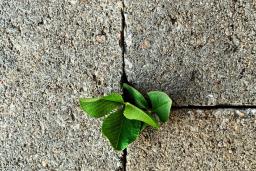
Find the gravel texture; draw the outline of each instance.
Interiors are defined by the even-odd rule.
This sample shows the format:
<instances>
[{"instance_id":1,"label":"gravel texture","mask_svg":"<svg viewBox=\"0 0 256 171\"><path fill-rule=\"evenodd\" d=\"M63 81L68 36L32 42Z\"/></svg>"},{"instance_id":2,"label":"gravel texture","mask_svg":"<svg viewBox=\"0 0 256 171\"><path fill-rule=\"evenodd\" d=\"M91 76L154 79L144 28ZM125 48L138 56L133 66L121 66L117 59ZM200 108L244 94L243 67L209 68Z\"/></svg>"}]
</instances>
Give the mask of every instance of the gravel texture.
<instances>
[{"instance_id":1,"label":"gravel texture","mask_svg":"<svg viewBox=\"0 0 256 171\"><path fill-rule=\"evenodd\" d=\"M125 56L126 71L129 81L138 88L145 91L155 89L161 89L167 92L174 100L178 106L197 105L256 105L256 45L256 1L252 0L228 0L218 1L188 0L184 1L178 0L156 0L136 0L138 1L125 0L126 31L125 39L127 47L126 58Z\"/></svg>"},{"instance_id":2,"label":"gravel texture","mask_svg":"<svg viewBox=\"0 0 256 171\"><path fill-rule=\"evenodd\" d=\"M225 171L230 170L239 171L237 170L249 171L256 170L256 114L256 109L238 110L226 109L220 110L177 110L172 113L172 116L170 121L162 126L158 131L149 129L144 132L142 137L133 145L128 149L127 166L127 171L140 171L144 170L157 171L182 171L187 170L192 171L196 170L209 171Z\"/></svg>"},{"instance_id":3,"label":"gravel texture","mask_svg":"<svg viewBox=\"0 0 256 171\"><path fill-rule=\"evenodd\" d=\"M86 117L77 105L79 97L99 96L112 91L120 91L120 81L122 70L122 59L119 44L121 25L120 9L121 5L120 1L74 0L57 1L53 0L23 0L19 1L1 0L0 5L0 170L27 170L87 170L116 170L121 167L120 154L113 151L109 144L102 136L100 132L100 121Z\"/></svg>"}]
</instances>

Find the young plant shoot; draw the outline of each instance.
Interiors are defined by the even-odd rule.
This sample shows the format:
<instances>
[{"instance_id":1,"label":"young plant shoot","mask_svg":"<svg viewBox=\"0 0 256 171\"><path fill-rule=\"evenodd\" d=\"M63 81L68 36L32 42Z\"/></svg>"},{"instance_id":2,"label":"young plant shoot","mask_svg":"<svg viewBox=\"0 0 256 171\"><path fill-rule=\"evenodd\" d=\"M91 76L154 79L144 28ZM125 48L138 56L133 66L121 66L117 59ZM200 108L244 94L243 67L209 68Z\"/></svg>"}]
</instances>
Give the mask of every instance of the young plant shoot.
<instances>
[{"instance_id":1,"label":"young plant shoot","mask_svg":"<svg viewBox=\"0 0 256 171\"><path fill-rule=\"evenodd\" d=\"M157 91L152 91L147 93L147 100L139 91L127 84L123 84L123 88L126 93L128 97L123 98L120 94L116 93L112 93L106 96L95 98L80 98L80 106L83 111L92 117L98 118L105 117L103 121L102 128L102 132L108 139L115 150L122 150L126 149L129 144L136 140L136 139L146 126L151 126L156 129L159 128L158 118L162 122L167 122L169 118L172 101L168 95L163 92Z\"/></svg>"}]
</instances>

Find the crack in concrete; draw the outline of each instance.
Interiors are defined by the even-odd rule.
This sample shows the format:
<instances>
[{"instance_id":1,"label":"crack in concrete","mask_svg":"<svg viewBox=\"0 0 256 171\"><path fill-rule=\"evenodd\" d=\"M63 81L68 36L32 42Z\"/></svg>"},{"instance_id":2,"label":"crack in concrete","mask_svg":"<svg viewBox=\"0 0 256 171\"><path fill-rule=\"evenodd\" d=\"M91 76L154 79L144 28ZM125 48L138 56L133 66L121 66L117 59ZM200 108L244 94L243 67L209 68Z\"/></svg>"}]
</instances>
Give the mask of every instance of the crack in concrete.
<instances>
[{"instance_id":1,"label":"crack in concrete","mask_svg":"<svg viewBox=\"0 0 256 171\"><path fill-rule=\"evenodd\" d=\"M228 104L223 105L219 104L221 105L207 106L197 106L193 105L183 106L172 106L172 109L176 110L183 109L196 109L209 110L224 109L240 109L238 110L245 109L256 109L256 106L250 105L226 105Z\"/></svg>"},{"instance_id":2,"label":"crack in concrete","mask_svg":"<svg viewBox=\"0 0 256 171\"><path fill-rule=\"evenodd\" d=\"M126 49L125 34L125 30L126 24L124 8L125 8L124 0L122 0L121 19L121 37L119 43L120 46L122 50L122 74L120 84L121 82L121 88L123 83L129 83L128 80L127 75L125 71L125 57ZM173 106L172 109L173 110L189 109L192 110L208 110L227 109L235 109L240 110L252 108L250 109L256 109L256 106L250 105L237 105L219 104L221 105L207 106L199 106L195 105L181 106ZM127 149L123 150L122 158L121 158L123 166L121 169L122 171L126 171L127 165ZM126 98L126 93L123 89L123 97ZM234 32L234 28L232 28L233 30ZM235 12L235 7L234 10Z\"/></svg>"},{"instance_id":3,"label":"crack in concrete","mask_svg":"<svg viewBox=\"0 0 256 171\"><path fill-rule=\"evenodd\" d=\"M121 32L121 36L119 44L122 49L122 71L121 84L124 83L128 83L127 74L126 76L125 67L125 56L126 50L125 35L125 28L126 26L124 12L122 8L121 12L122 20Z\"/></svg>"},{"instance_id":4,"label":"crack in concrete","mask_svg":"<svg viewBox=\"0 0 256 171\"><path fill-rule=\"evenodd\" d=\"M123 151L122 160L123 168L122 166L122 171L126 171L127 157L127 149L124 149Z\"/></svg>"},{"instance_id":5,"label":"crack in concrete","mask_svg":"<svg viewBox=\"0 0 256 171\"><path fill-rule=\"evenodd\" d=\"M126 76L125 67L125 55L126 51L125 34L125 30L126 24L125 20L124 11L123 11L125 6L124 5L124 0L122 0L121 18L121 31L120 40L119 44L122 50L122 74L120 82L121 84L121 88L123 83L128 83L127 74ZM122 159L121 157L122 162L122 166L121 170L124 171L126 171L127 157L127 149L124 149L123 152ZM123 92L123 96L124 98L126 97L126 93L122 88Z\"/></svg>"}]
</instances>

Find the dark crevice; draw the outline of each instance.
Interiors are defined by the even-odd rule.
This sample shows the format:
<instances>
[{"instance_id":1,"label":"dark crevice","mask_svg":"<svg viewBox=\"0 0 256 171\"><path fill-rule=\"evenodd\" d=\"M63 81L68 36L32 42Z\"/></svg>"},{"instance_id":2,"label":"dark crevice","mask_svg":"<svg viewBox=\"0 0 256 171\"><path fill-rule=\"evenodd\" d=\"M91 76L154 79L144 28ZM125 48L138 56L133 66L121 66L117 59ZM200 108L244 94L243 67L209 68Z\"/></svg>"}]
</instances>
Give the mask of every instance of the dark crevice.
<instances>
[{"instance_id":1,"label":"dark crevice","mask_svg":"<svg viewBox=\"0 0 256 171\"><path fill-rule=\"evenodd\" d=\"M250 108L252 109L256 109L256 106L250 105L222 105L206 106L199 106L193 105L190 105L186 106L174 106L171 108L175 110L176 108L177 110L180 109L198 109L207 110L222 109L236 109L241 110Z\"/></svg>"},{"instance_id":2,"label":"dark crevice","mask_svg":"<svg viewBox=\"0 0 256 171\"><path fill-rule=\"evenodd\" d=\"M122 28L121 32L121 36L119 44L122 50L122 72L121 83L128 83L127 74L126 76L125 67L125 59L124 61L126 50L125 36L124 32L126 31L124 31L126 26L125 21L124 11L122 9L121 11L122 21L121 30Z\"/></svg>"},{"instance_id":3,"label":"dark crevice","mask_svg":"<svg viewBox=\"0 0 256 171\"><path fill-rule=\"evenodd\" d=\"M126 171L127 157L127 149L124 149L123 151L122 162L123 168L122 166L122 171Z\"/></svg>"},{"instance_id":4,"label":"dark crevice","mask_svg":"<svg viewBox=\"0 0 256 171\"><path fill-rule=\"evenodd\" d=\"M120 82L121 84L121 88L123 83L128 83L127 74L126 76L125 67L125 59L124 61L126 51L125 34L125 29L126 25L125 21L124 10L123 12L124 6L124 0L122 3L123 7L122 11L121 9L121 32L119 44L121 48L122 52L122 74ZM126 171L127 155L127 149L125 149L123 150L122 161L122 171ZM129 97L126 91L125 92L123 88L123 97L125 101L129 100L127 98Z\"/></svg>"}]
</instances>

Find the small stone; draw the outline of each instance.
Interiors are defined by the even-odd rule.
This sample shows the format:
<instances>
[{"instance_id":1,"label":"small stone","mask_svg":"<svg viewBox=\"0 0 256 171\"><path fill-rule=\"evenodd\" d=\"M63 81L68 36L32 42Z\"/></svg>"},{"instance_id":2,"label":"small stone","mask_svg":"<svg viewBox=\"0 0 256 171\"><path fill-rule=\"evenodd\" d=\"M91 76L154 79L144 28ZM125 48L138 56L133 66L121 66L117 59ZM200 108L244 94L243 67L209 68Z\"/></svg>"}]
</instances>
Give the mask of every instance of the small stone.
<instances>
[{"instance_id":1,"label":"small stone","mask_svg":"<svg viewBox=\"0 0 256 171\"><path fill-rule=\"evenodd\" d=\"M42 166L45 167L47 167L48 163L48 161L44 160L42 162Z\"/></svg>"},{"instance_id":2,"label":"small stone","mask_svg":"<svg viewBox=\"0 0 256 171\"><path fill-rule=\"evenodd\" d=\"M142 49L146 49L150 47L150 42L149 41L145 39L140 45L139 47Z\"/></svg>"},{"instance_id":3,"label":"small stone","mask_svg":"<svg viewBox=\"0 0 256 171\"><path fill-rule=\"evenodd\" d=\"M128 66L128 69L130 69L134 66L133 65L128 59L124 59L124 61L127 68Z\"/></svg>"},{"instance_id":4,"label":"small stone","mask_svg":"<svg viewBox=\"0 0 256 171\"><path fill-rule=\"evenodd\" d=\"M244 117L245 115L246 114L240 111L236 110L235 113L240 117Z\"/></svg>"},{"instance_id":5,"label":"small stone","mask_svg":"<svg viewBox=\"0 0 256 171\"><path fill-rule=\"evenodd\" d=\"M104 35L97 35L96 37L96 41L99 43L104 43L106 40L106 36Z\"/></svg>"},{"instance_id":6,"label":"small stone","mask_svg":"<svg viewBox=\"0 0 256 171\"><path fill-rule=\"evenodd\" d=\"M76 5L74 4L78 3L78 0L69 0L69 1L72 5Z\"/></svg>"}]
</instances>

